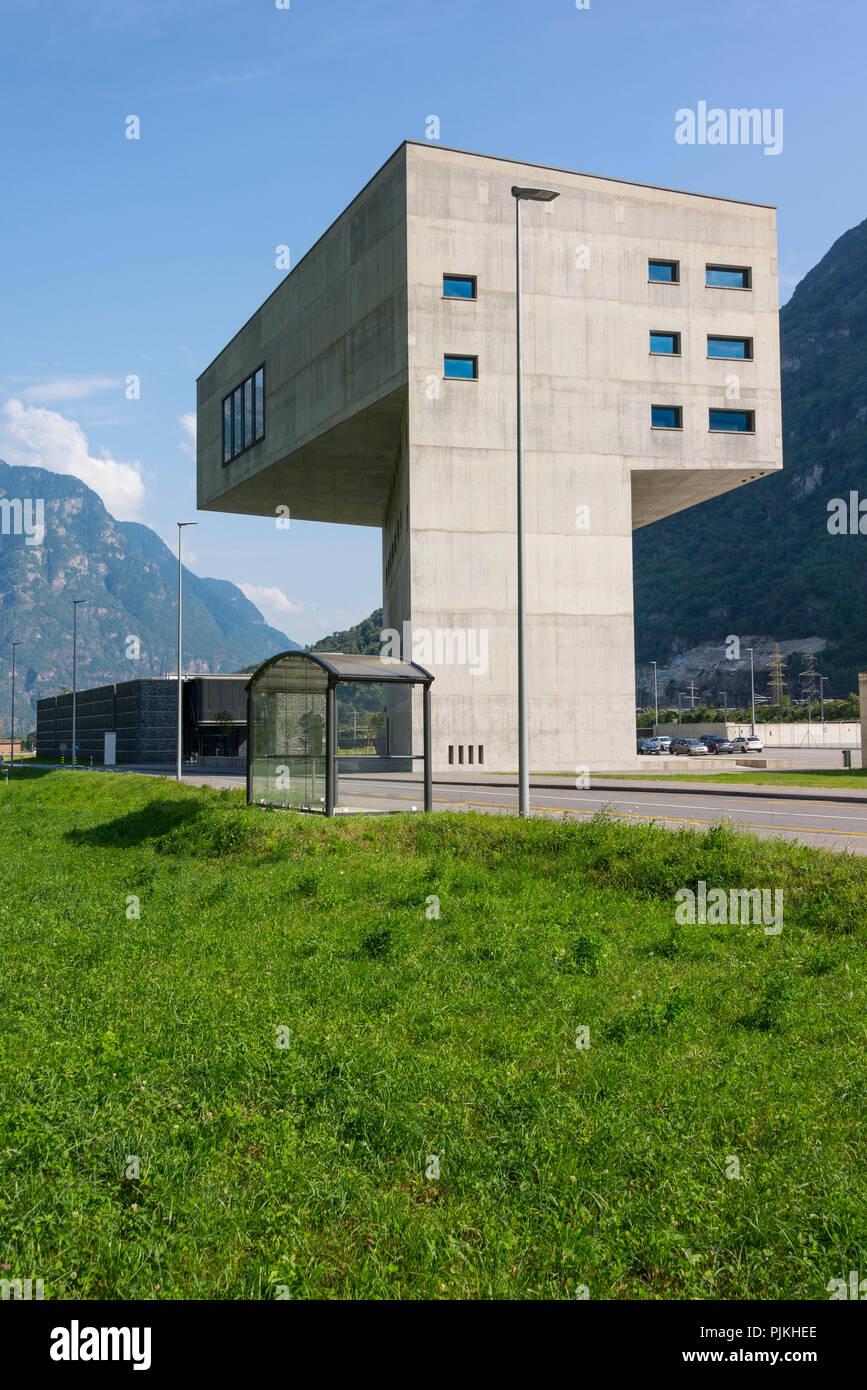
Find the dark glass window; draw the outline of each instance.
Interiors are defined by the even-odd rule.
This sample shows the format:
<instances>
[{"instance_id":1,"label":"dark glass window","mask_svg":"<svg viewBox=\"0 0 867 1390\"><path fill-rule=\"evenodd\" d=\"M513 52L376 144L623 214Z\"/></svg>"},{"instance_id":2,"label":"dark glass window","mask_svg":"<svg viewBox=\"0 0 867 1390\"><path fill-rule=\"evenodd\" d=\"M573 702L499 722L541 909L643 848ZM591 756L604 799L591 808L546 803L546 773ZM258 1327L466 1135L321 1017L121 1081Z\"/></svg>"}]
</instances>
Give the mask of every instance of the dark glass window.
<instances>
[{"instance_id":1,"label":"dark glass window","mask_svg":"<svg viewBox=\"0 0 867 1390\"><path fill-rule=\"evenodd\" d=\"M233 455L239 453L243 447L243 412L242 387L238 386L233 393Z\"/></svg>"},{"instance_id":2,"label":"dark glass window","mask_svg":"<svg viewBox=\"0 0 867 1390\"><path fill-rule=\"evenodd\" d=\"M678 261L648 260L648 277L650 281L664 283L679 283L679 265Z\"/></svg>"},{"instance_id":3,"label":"dark glass window","mask_svg":"<svg viewBox=\"0 0 867 1390\"><path fill-rule=\"evenodd\" d=\"M654 405L651 407L652 413L652 427L663 429L682 429L682 406Z\"/></svg>"},{"instance_id":4,"label":"dark glass window","mask_svg":"<svg viewBox=\"0 0 867 1390\"><path fill-rule=\"evenodd\" d=\"M650 354L680 355L680 333L668 333L650 332Z\"/></svg>"},{"instance_id":5,"label":"dark glass window","mask_svg":"<svg viewBox=\"0 0 867 1390\"><path fill-rule=\"evenodd\" d=\"M264 367L260 367L224 398L222 403L223 417L223 460L224 466L264 436Z\"/></svg>"},{"instance_id":6,"label":"dark glass window","mask_svg":"<svg viewBox=\"0 0 867 1390\"><path fill-rule=\"evenodd\" d=\"M746 338L710 336L707 339L707 354L709 358L740 359L750 360L753 356L753 348L752 339Z\"/></svg>"},{"instance_id":7,"label":"dark glass window","mask_svg":"<svg viewBox=\"0 0 867 1390\"><path fill-rule=\"evenodd\" d=\"M254 441L253 396L253 378L248 378L244 384L244 448L249 447Z\"/></svg>"},{"instance_id":8,"label":"dark glass window","mask_svg":"<svg viewBox=\"0 0 867 1390\"><path fill-rule=\"evenodd\" d=\"M260 367L255 374L255 437L257 441L264 436L264 367Z\"/></svg>"},{"instance_id":9,"label":"dark glass window","mask_svg":"<svg viewBox=\"0 0 867 1390\"><path fill-rule=\"evenodd\" d=\"M737 432L754 432L754 412L750 411L721 409L709 409L709 430L714 431Z\"/></svg>"},{"instance_id":10,"label":"dark glass window","mask_svg":"<svg viewBox=\"0 0 867 1390\"><path fill-rule=\"evenodd\" d=\"M476 277L443 274L443 296L453 298L476 299Z\"/></svg>"},{"instance_id":11,"label":"dark glass window","mask_svg":"<svg viewBox=\"0 0 867 1390\"><path fill-rule=\"evenodd\" d=\"M444 355L444 377L452 379L462 379L469 380L478 378L478 358L473 356Z\"/></svg>"},{"instance_id":12,"label":"dark glass window","mask_svg":"<svg viewBox=\"0 0 867 1390\"><path fill-rule=\"evenodd\" d=\"M232 406L231 397L226 397L223 401L223 462L224 464L230 461L232 456Z\"/></svg>"},{"instance_id":13,"label":"dark glass window","mask_svg":"<svg viewBox=\"0 0 867 1390\"><path fill-rule=\"evenodd\" d=\"M746 267L735 267L712 265L706 265L706 285L710 287L719 287L741 289L751 289L751 270Z\"/></svg>"}]
</instances>

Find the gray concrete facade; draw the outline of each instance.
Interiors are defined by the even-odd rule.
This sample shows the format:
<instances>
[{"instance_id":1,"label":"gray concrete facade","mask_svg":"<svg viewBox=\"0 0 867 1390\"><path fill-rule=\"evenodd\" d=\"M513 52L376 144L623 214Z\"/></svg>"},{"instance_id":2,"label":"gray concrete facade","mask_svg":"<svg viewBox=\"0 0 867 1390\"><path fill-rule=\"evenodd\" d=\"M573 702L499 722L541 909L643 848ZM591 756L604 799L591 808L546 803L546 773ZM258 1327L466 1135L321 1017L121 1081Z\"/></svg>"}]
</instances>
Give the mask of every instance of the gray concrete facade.
<instances>
[{"instance_id":1,"label":"gray concrete facade","mask_svg":"<svg viewBox=\"0 0 867 1390\"><path fill-rule=\"evenodd\" d=\"M273 515L287 505L293 517L382 527L384 627L408 634L414 649L402 651L433 671L433 762L437 771L464 763L510 772L516 768L515 393L515 184L548 187L560 195L553 203L522 205L530 765L541 772L635 767L631 530L782 467L775 211L768 207L641 185L408 142L399 149L200 377L198 385L198 492L200 508ZM230 462L222 463L222 399L263 362L265 366L265 438ZM709 408L754 411L754 433L718 433L709 429ZM752 339L752 360L709 359L709 334ZM705 286L706 265L748 267L748 290ZM444 354L477 356L477 380L445 379ZM444 298L443 274L475 276L475 299ZM397 743L420 742L420 718L392 710ZM681 407L682 429L651 429L653 404ZM679 355L651 355L650 332L680 334ZM678 262L677 283L650 282L649 259Z\"/></svg>"}]
</instances>

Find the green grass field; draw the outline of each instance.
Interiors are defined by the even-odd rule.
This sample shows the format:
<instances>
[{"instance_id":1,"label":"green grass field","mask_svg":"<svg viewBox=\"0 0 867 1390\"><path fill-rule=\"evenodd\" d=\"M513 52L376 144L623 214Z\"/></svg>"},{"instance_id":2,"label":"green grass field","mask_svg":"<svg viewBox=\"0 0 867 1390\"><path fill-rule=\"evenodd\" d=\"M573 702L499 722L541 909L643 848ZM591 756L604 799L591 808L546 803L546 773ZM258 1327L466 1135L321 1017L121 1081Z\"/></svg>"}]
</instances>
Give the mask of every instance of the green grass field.
<instances>
[{"instance_id":1,"label":"green grass field","mask_svg":"<svg viewBox=\"0 0 867 1390\"><path fill-rule=\"evenodd\" d=\"M168 780L29 770L1 788L0 1278L44 1278L46 1298L560 1298L645 1299L828 1298L827 1281L866 1268L865 860L737 836L719 826L706 835L596 821L578 825L467 814L325 820L242 807L240 793L178 787ZM674 892L701 879L720 887L784 887L784 931L775 937L758 926L677 926Z\"/></svg>"}]
</instances>

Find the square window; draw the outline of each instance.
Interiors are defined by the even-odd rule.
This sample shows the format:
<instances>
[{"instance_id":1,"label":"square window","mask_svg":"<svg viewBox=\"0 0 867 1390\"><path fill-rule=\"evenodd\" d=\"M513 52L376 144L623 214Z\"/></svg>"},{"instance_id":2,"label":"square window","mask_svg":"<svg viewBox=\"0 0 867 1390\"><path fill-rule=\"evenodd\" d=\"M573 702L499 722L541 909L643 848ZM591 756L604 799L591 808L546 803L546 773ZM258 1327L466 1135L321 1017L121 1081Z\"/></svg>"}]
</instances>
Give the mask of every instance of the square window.
<instances>
[{"instance_id":1,"label":"square window","mask_svg":"<svg viewBox=\"0 0 867 1390\"><path fill-rule=\"evenodd\" d=\"M443 298L476 299L477 295L476 287L477 283L475 276L463 276L448 274L443 274Z\"/></svg>"},{"instance_id":2,"label":"square window","mask_svg":"<svg viewBox=\"0 0 867 1390\"><path fill-rule=\"evenodd\" d=\"M737 289L751 289L751 270L747 267L737 267L714 265L706 265L706 286L711 287L719 287Z\"/></svg>"},{"instance_id":3,"label":"square window","mask_svg":"<svg viewBox=\"0 0 867 1390\"><path fill-rule=\"evenodd\" d=\"M709 430L717 432L736 432L753 433L755 425L754 411L719 409L709 409Z\"/></svg>"},{"instance_id":4,"label":"square window","mask_svg":"<svg viewBox=\"0 0 867 1390\"><path fill-rule=\"evenodd\" d=\"M474 380L478 379L478 358L473 356L444 355L444 377L449 379Z\"/></svg>"},{"instance_id":5,"label":"square window","mask_svg":"<svg viewBox=\"0 0 867 1390\"><path fill-rule=\"evenodd\" d=\"M651 409L652 415L652 428L661 429L682 429L682 407L667 405L652 405Z\"/></svg>"},{"instance_id":6,"label":"square window","mask_svg":"<svg viewBox=\"0 0 867 1390\"><path fill-rule=\"evenodd\" d=\"M707 339L707 354L709 358L734 359L751 360L753 356L753 341L749 338L726 337L709 335Z\"/></svg>"},{"instance_id":7,"label":"square window","mask_svg":"<svg viewBox=\"0 0 867 1390\"><path fill-rule=\"evenodd\" d=\"M679 283L679 261L649 260L648 265L648 278L650 282L667 283Z\"/></svg>"},{"instance_id":8,"label":"square window","mask_svg":"<svg viewBox=\"0 0 867 1390\"><path fill-rule=\"evenodd\" d=\"M672 332L650 332L650 354L655 355L680 355L681 349L680 334Z\"/></svg>"}]
</instances>

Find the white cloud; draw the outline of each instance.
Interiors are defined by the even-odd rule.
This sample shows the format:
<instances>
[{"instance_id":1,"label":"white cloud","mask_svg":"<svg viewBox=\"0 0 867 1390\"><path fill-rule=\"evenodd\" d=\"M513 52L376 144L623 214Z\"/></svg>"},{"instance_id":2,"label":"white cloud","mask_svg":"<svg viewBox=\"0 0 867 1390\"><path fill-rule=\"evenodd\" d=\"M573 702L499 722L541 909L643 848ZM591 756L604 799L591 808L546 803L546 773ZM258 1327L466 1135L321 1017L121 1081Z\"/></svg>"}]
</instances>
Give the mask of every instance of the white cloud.
<instances>
[{"instance_id":1,"label":"white cloud","mask_svg":"<svg viewBox=\"0 0 867 1390\"><path fill-rule=\"evenodd\" d=\"M195 412L183 413L179 418L179 422L186 437L180 445L181 450L194 459L196 458L197 416Z\"/></svg>"},{"instance_id":2,"label":"white cloud","mask_svg":"<svg viewBox=\"0 0 867 1390\"><path fill-rule=\"evenodd\" d=\"M268 623L281 629L286 618L302 611L303 605L299 602L293 601L277 586L259 586L248 584L242 584L238 586L244 594L262 613Z\"/></svg>"},{"instance_id":3,"label":"white cloud","mask_svg":"<svg viewBox=\"0 0 867 1390\"><path fill-rule=\"evenodd\" d=\"M33 404L39 404L51 401L58 402L63 401L82 400L100 392L111 389L118 390L123 386L123 379L98 376L82 377L67 376L55 378L47 382L24 388L20 393L21 399Z\"/></svg>"},{"instance_id":4,"label":"white cloud","mask_svg":"<svg viewBox=\"0 0 867 1390\"><path fill-rule=\"evenodd\" d=\"M0 425L0 456L13 465L39 467L56 473L75 476L97 493L112 516L118 519L137 520L145 497L145 489L138 463L119 462L105 449L98 458L90 454L87 439L78 423L48 409L26 406L19 400L14 398L7 401L2 411L4 419Z\"/></svg>"}]
</instances>

